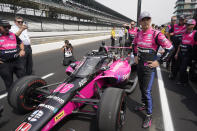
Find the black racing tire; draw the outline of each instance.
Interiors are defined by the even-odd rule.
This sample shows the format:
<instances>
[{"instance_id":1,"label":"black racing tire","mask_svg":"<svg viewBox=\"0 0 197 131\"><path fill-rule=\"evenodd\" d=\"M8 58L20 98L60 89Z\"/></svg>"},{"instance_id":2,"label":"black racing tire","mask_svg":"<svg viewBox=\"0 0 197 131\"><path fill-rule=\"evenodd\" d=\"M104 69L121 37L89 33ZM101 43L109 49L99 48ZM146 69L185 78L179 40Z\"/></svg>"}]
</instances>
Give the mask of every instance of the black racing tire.
<instances>
[{"instance_id":1,"label":"black racing tire","mask_svg":"<svg viewBox=\"0 0 197 131\"><path fill-rule=\"evenodd\" d=\"M46 85L46 81L36 76L35 76L31 75L33 76L28 76L22 77L22 78L15 81L10 89L8 93L8 102L14 109L15 110L19 112L24 113L34 110L37 106L39 104L34 102L30 99L34 96L33 93L35 89Z\"/></svg>"},{"instance_id":2,"label":"black racing tire","mask_svg":"<svg viewBox=\"0 0 197 131\"><path fill-rule=\"evenodd\" d=\"M123 89L115 88L108 88L104 91L104 95L103 93L99 106L99 107L97 111L97 119L99 131L120 131L123 126L125 121L126 107L126 102L125 97L126 95Z\"/></svg>"}]
</instances>

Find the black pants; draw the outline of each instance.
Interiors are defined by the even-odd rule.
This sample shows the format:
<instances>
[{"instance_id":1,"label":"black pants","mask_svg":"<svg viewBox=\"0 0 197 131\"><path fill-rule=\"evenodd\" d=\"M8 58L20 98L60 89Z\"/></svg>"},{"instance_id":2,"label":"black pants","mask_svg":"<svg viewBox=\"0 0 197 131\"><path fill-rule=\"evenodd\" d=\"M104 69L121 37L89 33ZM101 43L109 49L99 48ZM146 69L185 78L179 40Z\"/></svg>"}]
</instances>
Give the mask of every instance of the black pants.
<instances>
[{"instance_id":1,"label":"black pants","mask_svg":"<svg viewBox=\"0 0 197 131\"><path fill-rule=\"evenodd\" d=\"M176 77L179 69L179 62L174 58L178 49L178 46L175 46L174 45L175 49L170 59L171 64L170 71L174 78Z\"/></svg>"},{"instance_id":2,"label":"black pants","mask_svg":"<svg viewBox=\"0 0 197 131\"><path fill-rule=\"evenodd\" d=\"M132 45L132 41L134 40L130 39L126 39L128 40L125 40L125 47L131 47ZM131 49L126 49L127 53L129 54L133 51Z\"/></svg>"},{"instance_id":3,"label":"black pants","mask_svg":"<svg viewBox=\"0 0 197 131\"><path fill-rule=\"evenodd\" d=\"M66 66L67 66L73 62L75 62L76 61L74 57L72 56L70 57L64 57L63 61L63 65Z\"/></svg>"},{"instance_id":4,"label":"black pants","mask_svg":"<svg viewBox=\"0 0 197 131\"><path fill-rule=\"evenodd\" d=\"M172 37L172 40L171 38L174 47L175 49L170 59L171 67L170 66L170 71L174 78L176 77L179 70L179 65L178 61L173 57L175 56L178 49L178 47L180 44L182 40L182 37L174 37L176 36Z\"/></svg>"},{"instance_id":5,"label":"black pants","mask_svg":"<svg viewBox=\"0 0 197 131\"><path fill-rule=\"evenodd\" d=\"M25 69L25 74L27 75L31 75L33 70L32 67L33 69L33 64L32 53L32 49L30 45L26 45L24 46L25 48L25 56L23 57L23 61Z\"/></svg>"},{"instance_id":6,"label":"black pants","mask_svg":"<svg viewBox=\"0 0 197 131\"><path fill-rule=\"evenodd\" d=\"M111 39L111 46L115 46L115 40L112 36Z\"/></svg>"},{"instance_id":7,"label":"black pants","mask_svg":"<svg viewBox=\"0 0 197 131\"><path fill-rule=\"evenodd\" d=\"M155 74L155 70L157 69L153 68L149 68L145 62L140 60L139 61L139 62L137 66L137 72L138 78L141 94L141 98L142 102L147 108L146 107L147 114L152 114L152 85L154 81Z\"/></svg>"},{"instance_id":8,"label":"black pants","mask_svg":"<svg viewBox=\"0 0 197 131\"><path fill-rule=\"evenodd\" d=\"M127 40L127 33L125 33L125 40Z\"/></svg>"},{"instance_id":9,"label":"black pants","mask_svg":"<svg viewBox=\"0 0 197 131\"><path fill-rule=\"evenodd\" d=\"M123 46L123 42L121 41L123 41L123 37L119 37L119 46L122 47Z\"/></svg>"},{"instance_id":10,"label":"black pants","mask_svg":"<svg viewBox=\"0 0 197 131\"><path fill-rule=\"evenodd\" d=\"M17 59L9 62L7 62L0 64L0 75L4 81L6 88L7 92L11 86L13 82L13 74L15 73L18 79L19 78L20 78L24 76L25 74L24 70L24 66L22 62L22 59L20 58Z\"/></svg>"},{"instance_id":11,"label":"black pants","mask_svg":"<svg viewBox=\"0 0 197 131\"><path fill-rule=\"evenodd\" d=\"M179 73L180 77L179 75L179 81L182 83L187 83L188 81L188 77L187 68L189 65L191 61L191 55L184 55L180 52L178 60L178 62L180 65L179 69Z\"/></svg>"}]
</instances>

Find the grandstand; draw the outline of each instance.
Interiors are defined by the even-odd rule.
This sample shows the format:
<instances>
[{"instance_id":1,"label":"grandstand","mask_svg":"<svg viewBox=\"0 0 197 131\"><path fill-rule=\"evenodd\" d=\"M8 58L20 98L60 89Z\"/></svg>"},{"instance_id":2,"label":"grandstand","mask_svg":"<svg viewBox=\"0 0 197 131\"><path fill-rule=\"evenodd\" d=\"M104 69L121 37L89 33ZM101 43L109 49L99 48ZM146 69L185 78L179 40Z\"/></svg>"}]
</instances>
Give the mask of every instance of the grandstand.
<instances>
[{"instance_id":1,"label":"grandstand","mask_svg":"<svg viewBox=\"0 0 197 131\"><path fill-rule=\"evenodd\" d=\"M0 17L8 20L11 22L13 22L15 16L18 15L22 16L28 23L29 30L34 31L55 31L78 30L106 30L111 29L111 26L120 26L131 21L131 19L109 8L94 0L0 0Z\"/></svg>"}]
</instances>

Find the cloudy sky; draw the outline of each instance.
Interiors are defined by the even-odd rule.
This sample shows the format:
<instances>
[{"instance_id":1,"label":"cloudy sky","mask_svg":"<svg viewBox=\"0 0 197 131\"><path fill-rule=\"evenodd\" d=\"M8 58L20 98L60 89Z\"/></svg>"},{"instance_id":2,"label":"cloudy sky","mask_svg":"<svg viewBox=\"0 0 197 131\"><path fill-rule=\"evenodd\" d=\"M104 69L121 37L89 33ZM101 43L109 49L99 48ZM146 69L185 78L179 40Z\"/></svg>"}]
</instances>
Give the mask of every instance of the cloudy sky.
<instances>
[{"instance_id":1,"label":"cloudy sky","mask_svg":"<svg viewBox=\"0 0 197 131\"><path fill-rule=\"evenodd\" d=\"M152 15L153 23L160 25L162 24L170 21L170 18L175 10L174 8L176 0L142 0L142 7L141 11L147 11L151 13ZM136 20L137 14L137 4L138 0L95 0L97 1L114 10L115 10L120 13L132 19Z\"/></svg>"}]
</instances>

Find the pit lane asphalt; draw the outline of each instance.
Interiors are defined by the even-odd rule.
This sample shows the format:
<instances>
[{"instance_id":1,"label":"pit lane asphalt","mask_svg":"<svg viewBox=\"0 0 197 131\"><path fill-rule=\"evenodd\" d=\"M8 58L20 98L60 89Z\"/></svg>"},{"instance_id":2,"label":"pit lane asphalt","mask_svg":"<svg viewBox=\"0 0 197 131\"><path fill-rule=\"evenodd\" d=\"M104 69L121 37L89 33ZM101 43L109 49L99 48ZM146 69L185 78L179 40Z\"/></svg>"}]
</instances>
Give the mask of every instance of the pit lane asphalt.
<instances>
[{"instance_id":1,"label":"pit lane asphalt","mask_svg":"<svg viewBox=\"0 0 197 131\"><path fill-rule=\"evenodd\" d=\"M197 131L197 95L192 87L181 88L175 85L175 82L168 80L166 70L162 68L162 74L167 95L175 131ZM141 126L144 116L144 112L137 112L137 113L133 111L134 107L140 103L140 93L138 85L136 89L127 99L127 114L126 118L127 120L124 127L122 131L164 131L164 128L162 114L159 95L157 77L156 78L153 85L152 95L153 93L153 118L152 127L149 129L142 129ZM66 76L65 72L65 67L61 65L63 54L60 50L54 50L56 51L51 51L34 55L33 57L34 63L34 68L35 74L41 77L50 73L54 73L54 75L50 77L46 78L48 84L64 80ZM92 118L72 116L64 120L55 127L54 131L64 131L68 128L72 128L78 131L97 131L96 118ZM4 104L4 111L0 119L0 131L7 131L14 130L22 121L29 114L23 115L18 113L12 110L12 108L7 104L7 100L7 98L0 99L0 104ZM90 43L85 45L79 46L74 47L74 54L77 60L81 59L88 51L90 51L93 49L98 49L101 42ZM0 81L0 87L4 87L1 79Z\"/></svg>"}]
</instances>

